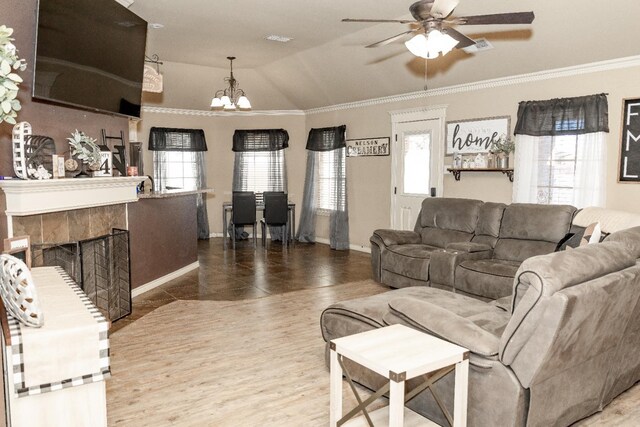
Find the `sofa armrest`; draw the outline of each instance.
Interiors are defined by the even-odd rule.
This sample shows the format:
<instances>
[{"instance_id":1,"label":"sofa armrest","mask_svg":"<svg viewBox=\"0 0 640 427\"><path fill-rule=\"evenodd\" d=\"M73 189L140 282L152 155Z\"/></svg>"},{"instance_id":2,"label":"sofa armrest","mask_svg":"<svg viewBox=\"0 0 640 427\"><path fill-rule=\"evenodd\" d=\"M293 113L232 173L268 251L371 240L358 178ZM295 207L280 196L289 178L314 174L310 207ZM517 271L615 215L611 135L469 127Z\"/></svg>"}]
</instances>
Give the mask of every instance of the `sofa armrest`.
<instances>
[{"instance_id":1,"label":"sofa armrest","mask_svg":"<svg viewBox=\"0 0 640 427\"><path fill-rule=\"evenodd\" d=\"M494 357L498 356L500 339L469 320L429 302L406 297L391 299L389 306L393 313L407 323L417 329L438 337L467 349L473 353L485 357Z\"/></svg>"},{"instance_id":2,"label":"sofa armrest","mask_svg":"<svg viewBox=\"0 0 640 427\"><path fill-rule=\"evenodd\" d=\"M492 251L492 247L486 244L470 242L456 242L447 244L446 249L448 250L462 252L471 253L487 251Z\"/></svg>"},{"instance_id":3,"label":"sofa armrest","mask_svg":"<svg viewBox=\"0 0 640 427\"><path fill-rule=\"evenodd\" d=\"M446 250L440 250L432 252L429 267L429 281L433 284L445 285L455 289L455 272L459 264L465 261L469 260L490 259L493 254L493 250L487 245L475 244L478 248L482 246L488 248L484 250L470 252L453 249L449 249L455 244L449 244Z\"/></svg>"},{"instance_id":4,"label":"sofa armrest","mask_svg":"<svg viewBox=\"0 0 640 427\"><path fill-rule=\"evenodd\" d=\"M417 233L412 231L394 230L383 229L379 229L374 231L372 238L377 236L382 242L386 246L406 244L418 244L422 243L421 236Z\"/></svg>"}]
</instances>

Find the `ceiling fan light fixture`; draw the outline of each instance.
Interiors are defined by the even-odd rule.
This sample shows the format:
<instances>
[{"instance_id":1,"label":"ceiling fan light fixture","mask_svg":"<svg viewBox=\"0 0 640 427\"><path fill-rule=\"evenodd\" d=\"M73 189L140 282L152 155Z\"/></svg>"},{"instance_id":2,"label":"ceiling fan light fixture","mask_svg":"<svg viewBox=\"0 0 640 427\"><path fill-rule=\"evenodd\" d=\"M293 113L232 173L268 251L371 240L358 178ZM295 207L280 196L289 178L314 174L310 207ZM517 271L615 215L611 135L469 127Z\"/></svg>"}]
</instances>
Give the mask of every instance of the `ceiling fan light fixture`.
<instances>
[{"instance_id":1,"label":"ceiling fan light fixture","mask_svg":"<svg viewBox=\"0 0 640 427\"><path fill-rule=\"evenodd\" d=\"M405 42L405 45L412 54L416 56L425 57L426 53L428 50L428 46L427 39L425 35L421 33L415 36L409 40Z\"/></svg>"},{"instance_id":2,"label":"ceiling fan light fixture","mask_svg":"<svg viewBox=\"0 0 640 427\"><path fill-rule=\"evenodd\" d=\"M428 59L436 59L440 54L445 55L453 49L459 42L447 34L443 34L440 30L434 29L427 34L418 34L404 44L410 52L416 56Z\"/></svg>"}]
</instances>

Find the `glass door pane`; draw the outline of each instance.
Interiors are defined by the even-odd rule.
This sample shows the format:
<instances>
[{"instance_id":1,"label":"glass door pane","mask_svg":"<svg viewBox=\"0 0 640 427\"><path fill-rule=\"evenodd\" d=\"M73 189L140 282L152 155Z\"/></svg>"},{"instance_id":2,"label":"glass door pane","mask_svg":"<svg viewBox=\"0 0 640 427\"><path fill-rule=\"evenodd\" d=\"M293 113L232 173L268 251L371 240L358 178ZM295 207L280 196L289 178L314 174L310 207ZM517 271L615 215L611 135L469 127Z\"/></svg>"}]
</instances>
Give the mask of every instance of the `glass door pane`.
<instances>
[{"instance_id":1,"label":"glass door pane","mask_svg":"<svg viewBox=\"0 0 640 427\"><path fill-rule=\"evenodd\" d=\"M431 133L426 133L407 134L405 133L403 139L403 194L428 195L430 191L430 171Z\"/></svg>"}]
</instances>

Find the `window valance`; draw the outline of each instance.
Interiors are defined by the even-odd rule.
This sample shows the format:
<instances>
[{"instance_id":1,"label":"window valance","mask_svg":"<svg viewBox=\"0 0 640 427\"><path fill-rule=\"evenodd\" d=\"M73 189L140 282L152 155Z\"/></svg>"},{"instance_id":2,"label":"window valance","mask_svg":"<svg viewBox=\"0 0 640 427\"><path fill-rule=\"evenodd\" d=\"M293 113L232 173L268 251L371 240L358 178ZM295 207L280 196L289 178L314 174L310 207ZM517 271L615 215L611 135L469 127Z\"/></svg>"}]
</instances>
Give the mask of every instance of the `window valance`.
<instances>
[{"instance_id":1,"label":"window valance","mask_svg":"<svg viewBox=\"0 0 640 427\"><path fill-rule=\"evenodd\" d=\"M573 135L600 132L608 132L608 105L606 93L572 98L563 98L540 101L526 101L520 102L517 117L517 121L514 133L533 136Z\"/></svg>"},{"instance_id":2,"label":"window valance","mask_svg":"<svg viewBox=\"0 0 640 427\"><path fill-rule=\"evenodd\" d=\"M346 125L341 125L343 126L311 129L309 133L306 149L312 151L329 151L346 147L345 137L346 133Z\"/></svg>"},{"instance_id":3,"label":"window valance","mask_svg":"<svg viewBox=\"0 0 640 427\"><path fill-rule=\"evenodd\" d=\"M152 127L150 131L148 149L151 151L187 151L194 152L207 151L205 135L203 129L188 129L168 128Z\"/></svg>"},{"instance_id":4,"label":"window valance","mask_svg":"<svg viewBox=\"0 0 640 427\"><path fill-rule=\"evenodd\" d=\"M233 137L233 152L264 151L277 151L288 147L289 136L287 131L283 129L256 129L252 130L236 130Z\"/></svg>"}]
</instances>

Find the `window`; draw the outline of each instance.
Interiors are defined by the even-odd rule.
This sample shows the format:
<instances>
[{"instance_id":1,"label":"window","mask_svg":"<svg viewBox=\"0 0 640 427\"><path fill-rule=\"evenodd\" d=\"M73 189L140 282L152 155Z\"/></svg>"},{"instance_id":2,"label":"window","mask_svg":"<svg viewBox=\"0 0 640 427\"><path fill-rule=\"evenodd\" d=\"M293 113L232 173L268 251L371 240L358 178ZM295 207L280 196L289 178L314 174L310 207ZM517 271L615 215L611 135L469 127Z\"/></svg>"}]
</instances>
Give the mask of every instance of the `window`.
<instances>
[{"instance_id":1,"label":"window","mask_svg":"<svg viewBox=\"0 0 640 427\"><path fill-rule=\"evenodd\" d=\"M344 171L344 163L345 149L338 149L330 151L322 151L316 153L318 162L316 199L317 208L326 211L336 211L345 209L345 203L344 190L346 179Z\"/></svg>"},{"instance_id":2,"label":"window","mask_svg":"<svg viewBox=\"0 0 640 427\"><path fill-rule=\"evenodd\" d=\"M154 151L155 177L155 186L156 190L161 191L175 189L193 190L197 189L199 170L197 157L202 155L202 152L180 151Z\"/></svg>"},{"instance_id":3,"label":"window","mask_svg":"<svg viewBox=\"0 0 640 427\"><path fill-rule=\"evenodd\" d=\"M539 146L538 173L538 182L537 203L542 204L572 204L575 184L574 177L575 176L577 153L577 136L542 137Z\"/></svg>"},{"instance_id":4,"label":"window","mask_svg":"<svg viewBox=\"0 0 640 427\"><path fill-rule=\"evenodd\" d=\"M262 193L266 191L286 191L286 170L284 150L276 151L256 151L236 153L236 165L234 191L252 191L256 193L256 198L258 204L262 203Z\"/></svg>"},{"instance_id":5,"label":"window","mask_svg":"<svg viewBox=\"0 0 640 427\"><path fill-rule=\"evenodd\" d=\"M608 107L606 93L572 98L558 98L549 100L520 102L518 109L518 120L515 127L516 140L513 194L513 201L519 203L560 204L569 204L579 208L590 206L604 206L606 186L606 134L609 130L607 117Z\"/></svg>"}]
</instances>

